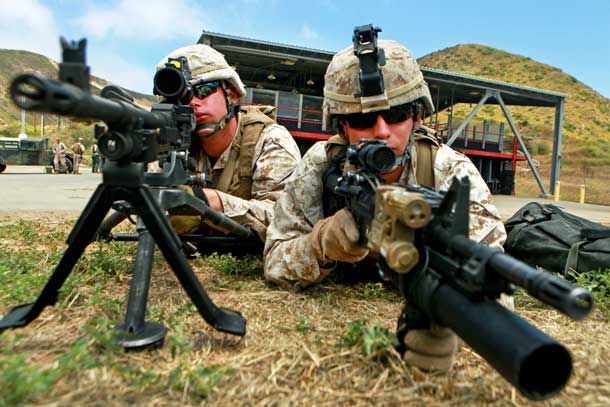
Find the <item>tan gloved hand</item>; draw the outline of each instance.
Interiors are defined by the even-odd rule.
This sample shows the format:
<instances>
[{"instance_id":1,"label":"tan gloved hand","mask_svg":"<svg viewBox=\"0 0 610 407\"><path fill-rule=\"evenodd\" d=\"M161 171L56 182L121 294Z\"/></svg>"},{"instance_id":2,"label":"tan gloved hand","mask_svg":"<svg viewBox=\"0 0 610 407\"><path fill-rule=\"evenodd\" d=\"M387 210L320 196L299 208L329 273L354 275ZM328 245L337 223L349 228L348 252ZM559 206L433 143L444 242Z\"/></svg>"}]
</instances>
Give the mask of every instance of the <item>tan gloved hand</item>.
<instances>
[{"instance_id":1,"label":"tan gloved hand","mask_svg":"<svg viewBox=\"0 0 610 407\"><path fill-rule=\"evenodd\" d=\"M404 340L407 350L403 357L404 361L409 365L414 366L426 371L437 371L446 372L452 367L458 348L458 338L452 330L432 323L430 329L418 329L408 331Z\"/></svg>"},{"instance_id":2,"label":"tan gloved hand","mask_svg":"<svg viewBox=\"0 0 610 407\"><path fill-rule=\"evenodd\" d=\"M325 263L331 261L336 261L352 263L358 262L368 255L369 250L358 245L359 233L356 223L351 213L346 209L342 209L333 215L319 221L315 224L310 236L313 248L319 261Z\"/></svg>"}]
</instances>

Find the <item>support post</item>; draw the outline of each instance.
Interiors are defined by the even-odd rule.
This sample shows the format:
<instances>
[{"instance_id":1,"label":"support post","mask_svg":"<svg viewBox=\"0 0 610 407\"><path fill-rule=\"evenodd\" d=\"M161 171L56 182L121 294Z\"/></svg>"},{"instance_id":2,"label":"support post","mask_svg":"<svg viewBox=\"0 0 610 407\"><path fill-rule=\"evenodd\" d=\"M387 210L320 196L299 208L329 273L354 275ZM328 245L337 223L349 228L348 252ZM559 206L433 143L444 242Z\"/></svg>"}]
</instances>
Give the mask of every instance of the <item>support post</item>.
<instances>
[{"instance_id":1,"label":"support post","mask_svg":"<svg viewBox=\"0 0 610 407\"><path fill-rule=\"evenodd\" d=\"M446 144L449 146L451 146L455 140L459 137L469 123L476 114L491 95L491 93L488 89L485 94L478 103L475 107L470 113L462 124L458 128L455 133L451 133L450 137Z\"/></svg>"},{"instance_id":2,"label":"support post","mask_svg":"<svg viewBox=\"0 0 610 407\"><path fill-rule=\"evenodd\" d=\"M506 118L513 133L517 139L522 150L539 186L544 195L550 195L547 191L539 175L536 167L533 162L531 157L520 134L513 121L499 92L495 92L494 96L498 101Z\"/></svg>"},{"instance_id":3,"label":"support post","mask_svg":"<svg viewBox=\"0 0 610 407\"><path fill-rule=\"evenodd\" d=\"M554 128L553 148L552 157L552 162L550 178L550 183L551 193L554 193L555 184L560 178L560 165L561 153L562 133L564 110L564 100L562 97L556 106Z\"/></svg>"}]
</instances>

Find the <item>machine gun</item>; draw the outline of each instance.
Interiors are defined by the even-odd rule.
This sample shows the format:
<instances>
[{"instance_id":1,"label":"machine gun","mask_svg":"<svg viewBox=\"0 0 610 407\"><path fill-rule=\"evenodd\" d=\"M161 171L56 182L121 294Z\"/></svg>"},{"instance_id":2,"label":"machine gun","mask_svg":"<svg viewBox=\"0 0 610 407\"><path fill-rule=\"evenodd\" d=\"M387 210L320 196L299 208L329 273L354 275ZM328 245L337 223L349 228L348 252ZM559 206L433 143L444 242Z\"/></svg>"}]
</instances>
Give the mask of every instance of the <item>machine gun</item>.
<instances>
[{"instance_id":1,"label":"machine gun","mask_svg":"<svg viewBox=\"0 0 610 407\"><path fill-rule=\"evenodd\" d=\"M381 141L364 141L359 145L351 145L332 158L331 165L324 178L325 198L325 213L330 214L345 206L351 211L359 228L360 244L381 256L380 269L382 276L393 281L410 306L404 308L398 323L398 337L402 341L407 329L425 329L431 321L450 328L524 395L533 400L542 400L559 392L567 383L572 371L572 356L565 347L495 301L503 294L512 294L518 285L533 296L575 320L581 320L588 315L593 305L591 294L583 288L575 287L550 273L537 270L495 249L468 239L469 199L470 184L468 178L455 179L447 193L439 193L421 186L396 184L387 186L380 174L394 166L394 152ZM341 162L348 160L344 170Z\"/></svg>"},{"instance_id":2,"label":"machine gun","mask_svg":"<svg viewBox=\"0 0 610 407\"><path fill-rule=\"evenodd\" d=\"M195 125L195 116L184 91L176 95L165 95L167 103L155 104L149 112L135 105L131 96L120 88L108 87L103 89L100 97L89 94L89 69L85 63L86 40L69 43L62 38L63 62L60 66L59 81L32 74L23 74L14 79L10 88L11 98L21 109L57 114L80 119L104 121L107 127L96 126L96 136L99 148L106 161L102 169L103 180L93 194L67 239L68 247L36 302L13 307L0 322L0 332L5 329L25 326L39 316L45 306L55 304L60 289L85 249L94 238L112 205L127 207L130 212L138 215L137 232L138 246L124 324L116 327L115 342L126 348L141 348L162 343L167 329L160 324L144 320L155 244L159 247L169 265L203 318L217 330L244 337L246 330L246 321L238 311L216 307L195 275L181 249L181 241L173 229L166 214L170 211L199 215L210 220L218 229L242 239L248 239L254 234L251 230L212 210L202 201L175 187L189 181L188 169L190 138ZM171 88L171 78L188 83L183 76L184 66L169 73L163 69L161 91ZM163 166L163 173L146 173L146 164L159 158ZM112 217L105 226L107 230L112 228L118 217Z\"/></svg>"}]
</instances>

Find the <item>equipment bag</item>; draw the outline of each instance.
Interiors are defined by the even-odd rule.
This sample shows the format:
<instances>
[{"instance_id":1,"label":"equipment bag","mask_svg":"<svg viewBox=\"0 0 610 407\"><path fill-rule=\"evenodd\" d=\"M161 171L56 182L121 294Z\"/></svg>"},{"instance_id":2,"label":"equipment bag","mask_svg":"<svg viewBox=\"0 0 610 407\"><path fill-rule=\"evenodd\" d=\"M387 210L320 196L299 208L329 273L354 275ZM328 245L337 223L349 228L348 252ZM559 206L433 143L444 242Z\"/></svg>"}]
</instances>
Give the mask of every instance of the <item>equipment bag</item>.
<instances>
[{"instance_id":1,"label":"equipment bag","mask_svg":"<svg viewBox=\"0 0 610 407\"><path fill-rule=\"evenodd\" d=\"M610 228L566 212L554 205L532 202L527 204L515 213L505 224L508 235L507 241L504 246L506 252L534 267L538 266L569 278L568 272L572 269L580 273L610 268Z\"/></svg>"}]
</instances>

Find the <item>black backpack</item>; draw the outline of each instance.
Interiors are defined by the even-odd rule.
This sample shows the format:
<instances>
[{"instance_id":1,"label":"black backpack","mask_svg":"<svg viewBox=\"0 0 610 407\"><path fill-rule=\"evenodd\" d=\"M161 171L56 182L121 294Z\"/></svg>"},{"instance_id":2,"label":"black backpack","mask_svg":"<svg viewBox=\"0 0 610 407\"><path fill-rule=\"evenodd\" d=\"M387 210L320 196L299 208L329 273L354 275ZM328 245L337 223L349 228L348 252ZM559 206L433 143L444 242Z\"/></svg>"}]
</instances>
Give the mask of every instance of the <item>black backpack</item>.
<instances>
[{"instance_id":1,"label":"black backpack","mask_svg":"<svg viewBox=\"0 0 610 407\"><path fill-rule=\"evenodd\" d=\"M506 252L518 259L534 267L538 266L567 277L571 268L579 273L610 268L610 228L566 212L554 205L532 202L527 204L515 213L505 224L508 235L504 248Z\"/></svg>"}]
</instances>

